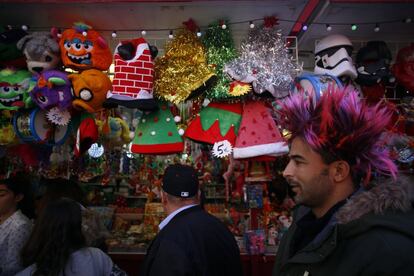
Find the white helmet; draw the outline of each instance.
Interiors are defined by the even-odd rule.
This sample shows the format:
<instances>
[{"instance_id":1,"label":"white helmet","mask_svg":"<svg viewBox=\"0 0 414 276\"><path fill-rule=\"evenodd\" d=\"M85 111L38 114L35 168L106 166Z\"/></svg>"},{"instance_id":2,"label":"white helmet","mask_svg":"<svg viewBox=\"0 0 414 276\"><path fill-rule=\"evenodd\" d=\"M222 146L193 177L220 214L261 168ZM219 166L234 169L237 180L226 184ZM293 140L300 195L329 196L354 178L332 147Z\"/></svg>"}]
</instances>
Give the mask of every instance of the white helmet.
<instances>
[{"instance_id":1,"label":"white helmet","mask_svg":"<svg viewBox=\"0 0 414 276\"><path fill-rule=\"evenodd\" d=\"M317 74L329 74L338 77L347 76L354 80L357 76L357 72L353 64L351 56L353 48L351 41L345 36L337 34L333 34L325 37L315 45L315 65L314 72Z\"/></svg>"}]
</instances>

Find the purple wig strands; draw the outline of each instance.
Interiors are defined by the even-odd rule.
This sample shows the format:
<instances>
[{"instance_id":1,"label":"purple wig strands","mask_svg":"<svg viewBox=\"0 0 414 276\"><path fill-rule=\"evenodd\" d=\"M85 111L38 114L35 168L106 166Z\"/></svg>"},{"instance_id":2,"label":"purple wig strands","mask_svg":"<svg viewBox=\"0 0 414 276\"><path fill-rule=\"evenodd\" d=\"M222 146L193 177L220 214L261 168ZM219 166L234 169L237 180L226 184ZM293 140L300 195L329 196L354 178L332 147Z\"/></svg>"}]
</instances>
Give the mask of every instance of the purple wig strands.
<instances>
[{"instance_id":1,"label":"purple wig strands","mask_svg":"<svg viewBox=\"0 0 414 276\"><path fill-rule=\"evenodd\" d=\"M354 172L364 176L366 182L370 179L371 171L396 178L397 167L390 157L387 149L380 138L391 118L391 111L379 105L369 106L359 99L358 93L350 88L340 88L330 87L322 96L315 106L312 98L302 93L295 94L284 100L279 102L281 108L278 112L280 125L291 133L291 138L302 137L317 152L323 152L342 160L349 162Z\"/></svg>"}]
</instances>

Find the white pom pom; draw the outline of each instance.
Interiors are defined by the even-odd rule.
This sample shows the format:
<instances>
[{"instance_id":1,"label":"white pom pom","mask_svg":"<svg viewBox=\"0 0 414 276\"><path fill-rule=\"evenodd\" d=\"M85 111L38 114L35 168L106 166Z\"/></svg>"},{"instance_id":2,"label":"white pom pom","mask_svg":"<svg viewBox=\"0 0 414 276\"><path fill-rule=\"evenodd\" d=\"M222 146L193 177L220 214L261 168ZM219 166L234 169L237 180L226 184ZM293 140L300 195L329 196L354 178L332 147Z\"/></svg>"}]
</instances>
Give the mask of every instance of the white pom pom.
<instances>
[{"instance_id":1,"label":"white pom pom","mask_svg":"<svg viewBox=\"0 0 414 276\"><path fill-rule=\"evenodd\" d=\"M166 120L168 122L172 121L171 120L171 118L167 117Z\"/></svg>"},{"instance_id":2,"label":"white pom pom","mask_svg":"<svg viewBox=\"0 0 414 276\"><path fill-rule=\"evenodd\" d=\"M146 35L146 31L144 30L142 30L141 33L142 36L145 36Z\"/></svg>"},{"instance_id":3,"label":"white pom pom","mask_svg":"<svg viewBox=\"0 0 414 276\"><path fill-rule=\"evenodd\" d=\"M86 37L87 36L87 32L85 30L84 32L83 30L82 35Z\"/></svg>"},{"instance_id":4,"label":"white pom pom","mask_svg":"<svg viewBox=\"0 0 414 276\"><path fill-rule=\"evenodd\" d=\"M178 131L179 135L182 136L183 136L185 132L184 129L180 128Z\"/></svg>"},{"instance_id":5,"label":"white pom pom","mask_svg":"<svg viewBox=\"0 0 414 276\"><path fill-rule=\"evenodd\" d=\"M22 25L21 29L22 27L22 30L27 31L28 30L28 26L26 25Z\"/></svg>"},{"instance_id":6,"label":"white pom pom","mask_svg":"<svg viewBox=\"0 0 414 276\"><path fill-rule=\"evenodd\" d=\"M157 135L156 134L156 132L155 131L151 131L150 135L151 134L153 136Z\"/></svg>"},{"instance_id":7,"label":"white pom pom","mask_svg":"<svg viewBox=\"0 0 414 276\"><path fill-rule=\"evenodd\" d=\"M129 134L129 136L131 140L134 139L135 134L132 130Z\"/></svg>"},{"instance_id":8,"label":"white pom pom","mask_svg":"<svg viewBox=\"0 0 414 276\"><path fill-rule=\"evenodd\" d=\"M181 121L181 117L179 116L175 116L174 119L175 122L177 123Z\"/></svg>"}]
</instances>

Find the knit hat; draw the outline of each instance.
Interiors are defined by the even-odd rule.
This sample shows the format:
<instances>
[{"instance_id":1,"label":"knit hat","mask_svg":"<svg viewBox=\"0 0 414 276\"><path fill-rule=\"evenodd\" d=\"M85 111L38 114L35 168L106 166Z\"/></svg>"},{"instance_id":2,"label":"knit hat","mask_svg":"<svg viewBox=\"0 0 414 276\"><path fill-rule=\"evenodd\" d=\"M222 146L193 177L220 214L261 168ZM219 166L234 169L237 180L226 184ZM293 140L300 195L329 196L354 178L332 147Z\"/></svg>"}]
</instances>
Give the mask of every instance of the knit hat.
<instances>
[{"instance_id":1,"label":"knit hat","mask_svg":"<svg viewBox=\"0 0 414 276\"><path fill-rule=\"evenodd\" d=\"M157 108L156 102L153 98L153 87L154 67L153 60L148 43L142 38L138 38L127 41L123 41L116 46L114 57L115 69L115 73L113 81L113 89L107 96L107 102L119 104L131 108L137 108L143 110L153 110Z\"/></svg>"},{"instance_id":2,"label":"knit hat","mask_svg":"<svg viewBox=\"0 0 414 276\"><path fill-rule=\"evenodd\" d=\"M95 122L93 114L83 112L79 117L75 117L74 124L79 124L76 134L76 139L74 153L76 157L83 155L91 146L93 144L98 140L99 135L97 126Z\"/></svg>"},{"instance_id":3,"label":"knit hat","mask_svg":"<svg viewBox=\"0 0 414 276\"><path fill-rule=\"evenodd\" d=\"M254 101L250 101L245 104L240 126L233 153L234 159L243 158L247 158L265 155L272 155L274 156L288 153L289 149L287 144L283 140L274 120L273 119L269 111L266 107L264 102Z\"/></svg>"},{"instance_id":4,"label":"knit hat","mask_svg":"<svg viewBox=\"0 0 414 276\"><path fill-rule=\"evenodd\" d=\"M196 141L198 141L213 144L220 141L227 140L234 146L241 118L242 106L240 102L236 103L215 102L211 102L207 107L203 108L199 114L197 114L196 118L190 122L187 129L186 128L185 136Z\"/></svg>"},{"instance_id":5,"label":"knit hat","mask_svg":"<svg viewBox=\"0 0 414 276\"><path fill-rule=\"evenodd\" d=\"M167 193L174 196L184 198L188 198L192 197L196 195L198 190L198 177L196 172L194 168L186 165L177 164L173 164L168 167L165 171L162 182L163 182L162 189Z\"/></svg>"},{"instance_id":6,"label":"knit hat","mask_svg":"<svg viewBox=\"0 0 414 276\"><path fill-rule=\"evenodd\" d=\"M137 126L135 132L135 136L131 148L131 152L139 154L169 154L182 152L184 148L183 138L178 133L174 119L174 118L169 108L167 103L159 103L159 109L156 111L144 113Z\"/></svg>"}]
</instances>

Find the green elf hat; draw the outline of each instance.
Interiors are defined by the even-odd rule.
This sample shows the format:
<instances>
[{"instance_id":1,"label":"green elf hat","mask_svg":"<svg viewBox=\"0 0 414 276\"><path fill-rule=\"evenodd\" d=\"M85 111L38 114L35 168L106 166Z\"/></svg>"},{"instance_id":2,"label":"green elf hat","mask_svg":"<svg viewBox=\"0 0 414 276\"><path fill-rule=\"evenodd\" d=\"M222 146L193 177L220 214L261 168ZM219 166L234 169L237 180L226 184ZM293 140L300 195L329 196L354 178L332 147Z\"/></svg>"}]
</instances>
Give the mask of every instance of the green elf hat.
<instances>
[{"instance_id":1,"label":"green elf hat","mask_svg":"<svg viewBox=\"0 0 414 276\"><path fill-rule=\"evenodd\" d=\"M141 154L170 154L179 153L184 150L184 143L182 138L178 132L174 117L167 103L163 102L159 102L159 110L151 112L145 112L140 119L135 131L135 136L132 143L131 150L132 153Z\"/></svg>"},{"instance_id":2,"label":"green elf hat","mask_svg":"<svg viewBox=\"0 0 414 276\"><path fill-rule=\"evenodd\" d=\"M242 105L240 102L235 103L219 102L211 102L208 106L204 107L196 117L189 124L184 135L193 140L206 143L211 144L225 140L228 140L234 147L235 142L241 119Z\"/></svg>"}]
</instances>

